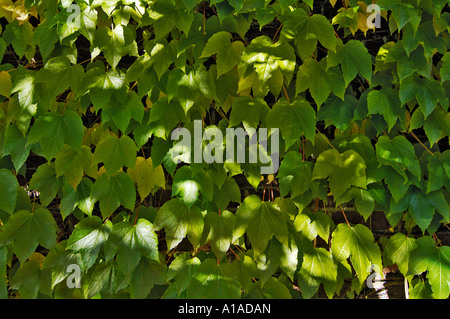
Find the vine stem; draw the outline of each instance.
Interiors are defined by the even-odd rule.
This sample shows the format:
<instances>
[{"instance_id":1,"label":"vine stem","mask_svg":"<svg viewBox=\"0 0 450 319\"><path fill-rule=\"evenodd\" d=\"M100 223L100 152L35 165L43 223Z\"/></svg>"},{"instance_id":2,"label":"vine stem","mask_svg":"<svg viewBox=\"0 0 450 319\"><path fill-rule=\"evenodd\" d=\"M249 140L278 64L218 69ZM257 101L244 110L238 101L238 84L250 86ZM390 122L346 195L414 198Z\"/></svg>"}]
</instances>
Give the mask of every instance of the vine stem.
<instances>
[{"instance_id":1,"label":"vine stem","mask_svg":"<svg viewBox=\"0 0 450 319\"><path fill-rule=\"evenodd\" d=\"M302 141L302 160L304 163L305 159L305 140L303 135L301 139Z\"/></svg>"},{"instance_id":2,"label":"vine stem","mask_svg":"<svg viewBox=\"0 0 450 319\"><path fill-rule=\"evenodd\" d=\"M96 127L100 125L100 123L96 123L94 127L90 128L86 135L84 137L82 141L82 144L88 136L93 132Z\"/></svg>"},{"instance_id":3,"label":"vine stem","mask_svg":"<svg viewBox=\"0 0 450 319\"><path fill-rule=\"evenodd\" d=\"M283 23L281 23L276 32L272 40L274 43L275 41L275 40L283 25Z\"/></svg>"},{"instance_id":4,"label":"vine stem","mask_svg":"<svg viewBox=\"0 0 450 319\"><path fill-rule=\"evenodd\" d=\"M138 212L140 207L142 203L143 202L140 202L136 210L136 214L134 222L134 225L136 225L138 217Z\"/></svg>"},{"instance_id":5,"label":"vine stem","mask_svg":"<svg viewBox=\"0 0 450 319\"><path fill-rule=\"evenodd\" d=\"M234 251L230 246L229 249L235 256L239 261L240 259L240 258Z\"/></svg>"},{"instance_id":6,"label":"vine stem","mask_svg":"<svg viewBox=\"0 0 450 319\"><path fill-rule=\"evenodd\" d=\"M288 102L290 103L290 100L286 89L284 85L284 83L282 86L284 94Z\"/></svg>"},{"instance_id":7,"label":"vine stem","mask_svg":"<svg viewBox=\"0 0 450 319\"><path fill-rule=\"evenodd\" d=\"M236 248L241 252L244 253L244 251L237 245L233 244L235 247Z\"/></svg>"},{"instance_id":8,"label":"vine stem","mask_svg":"<svg viewBox=\"0 0 450 319\"><path fill-rule=\"evenodd\" d=\"M347 218L344 210L342 206L343 205L339 205L340 207L345 220L348 226L351 227L349 222Z\"/></svg>"},{"instance_id":9,"label":"vine stem","mask_svg":"<svg viewBox=\"0 0 450 319\"><path fill-rule=\"evenodd\" d=\"M332 148L336 150L336 148L330 143L328 139L325 138L323 134L319 131L317 127L316 126L316 130L327 143L328 145L332 147Z\"/></svg>"},{"instance_id":10,"label":"vine stem","mask_svg":"<svg viewBox=\"0 0 450 319\"><path fill-rule=\"evenodd\" d=\"M430 155L434 156L434 153L424 144L420 140L415 134L412 130L411 132L408 133L412 136L413 136L414 140L415 138L417 142L418 140L418 142Z\"/></svg>"},{"instance_id":11,"label":"vine stem","mask_svg":"<svg viewBox=\"0 0 450 319\"><path fill-rule=\"evenodd\" d=\"M131 91L137 84L139 82L135 81L133 85L131 86L127 92L127 93Z\"/></svg>"},{"instance_id":12,"label":"vine stem","mask_svg":"<svg viewBox=\"0 0 450 319\"><path fill-rule=\"evenodd\" d=\"M202 32L203 30L203 35L207 34L206 33L206 16L205 12L206 2L204 2L203 7L203 27Z\"/></svg>"}]
</instances>

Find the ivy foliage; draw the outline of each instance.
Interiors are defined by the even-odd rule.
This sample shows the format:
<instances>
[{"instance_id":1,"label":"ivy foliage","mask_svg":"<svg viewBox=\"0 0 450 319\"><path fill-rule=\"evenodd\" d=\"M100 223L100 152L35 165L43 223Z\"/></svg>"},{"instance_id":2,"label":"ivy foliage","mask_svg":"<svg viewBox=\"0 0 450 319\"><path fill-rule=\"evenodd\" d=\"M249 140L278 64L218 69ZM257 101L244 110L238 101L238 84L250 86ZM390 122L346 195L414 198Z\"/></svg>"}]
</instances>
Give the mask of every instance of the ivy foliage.
<instances>
[{"instance_id":1,"label":"ivy foliage","mask_svg":"<svg viewBox=\"0 0 450 319\"><path fill-rule=\"evenodd\" d=\"M253 0L92 0L88 1L24 0L0 0L0 298L315 298L323 291L328 298L361 294L371 270L383 274L383 268L396 264L408 283L410 298L448 298L450 293L450 249L438 236L449 227L450 176L449 119L450 76L449 3L444 0L379 0L381 28L370 28L367 23L372 12L366 10L373 1ZM176 127L194 128L194 120L202 120L203 128L242 128L249 132L256 128L280 128L279 171L271 175L260 175L261 163L190 163L190 154L170 135ZM369 223L375 211L382 211L389 225L383 234L373 233ZM348 222L344 207L352 207L367 224ZM74 280L70 265L79 267L81 280L77 289L68 284ZM342 211L346 220L335 219ZM338 209L336 215L327 203Z\"/></svg>"}]
</instances>

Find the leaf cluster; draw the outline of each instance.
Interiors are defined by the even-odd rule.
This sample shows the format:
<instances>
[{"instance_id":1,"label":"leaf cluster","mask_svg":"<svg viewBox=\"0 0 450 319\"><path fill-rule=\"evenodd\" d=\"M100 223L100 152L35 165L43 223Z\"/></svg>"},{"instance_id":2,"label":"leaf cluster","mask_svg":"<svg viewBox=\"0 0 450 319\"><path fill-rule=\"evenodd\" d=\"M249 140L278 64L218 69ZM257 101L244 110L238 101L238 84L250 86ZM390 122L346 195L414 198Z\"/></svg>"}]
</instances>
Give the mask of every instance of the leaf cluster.
<instances>
[{"instance_id":1,"label":"leaf cluster","mask_svg":"<svg viewBox=\"0 0 450 319\"><path fill-rule=\"evenodd\" d=\"M322 14L317 0L236 0L74 1L79 10L71 11L72 1L40 0L0 0L0 198L0 298L314 298L323 291L327 298L363 295L368 275L395 264L408 282L410 298L448 298L450 293L450 248L440 237L450 222L450 118L448 110L450 94L450 12L447 0L380 0L382 29L369 29L367 8L373 1L330 0L334 16ZM171 138L174 129L182 127L193 133L196 120L201 120L203 129L241 129L251 135L259 128L280 129L279 168L276 174L261 175L262 162L193 162L194 153L180 141ZM381 237L369 226L375 212L382 212L389 226ZM80 288L69 288L71 264L81 268ZM347 219L348 208L358 212L364 224ZM386 34L384 43L369 44L378 31ZM216 141L203 141L199 152L207 152ZM248 145L235 153L251 154Z\"/></svg>"}]
</instances>

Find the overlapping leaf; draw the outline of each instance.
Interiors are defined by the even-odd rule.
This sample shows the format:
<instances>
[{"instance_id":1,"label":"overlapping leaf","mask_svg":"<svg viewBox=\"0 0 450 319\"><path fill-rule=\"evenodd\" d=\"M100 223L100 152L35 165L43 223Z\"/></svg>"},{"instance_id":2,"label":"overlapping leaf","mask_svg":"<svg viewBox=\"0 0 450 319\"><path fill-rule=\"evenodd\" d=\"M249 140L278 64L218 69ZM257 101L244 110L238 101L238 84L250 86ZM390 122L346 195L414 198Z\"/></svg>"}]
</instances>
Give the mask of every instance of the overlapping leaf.
<instances>
[{"instance_id":1,"label":"overlapping leaf","mask_svg":"<svg viewBox=\"0 0 450 319\"><path fill-rule=\"evenodd\" d=\"M233 238L239 238L247 231L256 256L257 255L264 251L270 239L274 236L282 243L288 246L288 236L287 225L281 214L280 209L277 205L272 202L262 202L256 195L252 195L246 198L236 213L236 218Z\"/></svg>"}]
</instances>

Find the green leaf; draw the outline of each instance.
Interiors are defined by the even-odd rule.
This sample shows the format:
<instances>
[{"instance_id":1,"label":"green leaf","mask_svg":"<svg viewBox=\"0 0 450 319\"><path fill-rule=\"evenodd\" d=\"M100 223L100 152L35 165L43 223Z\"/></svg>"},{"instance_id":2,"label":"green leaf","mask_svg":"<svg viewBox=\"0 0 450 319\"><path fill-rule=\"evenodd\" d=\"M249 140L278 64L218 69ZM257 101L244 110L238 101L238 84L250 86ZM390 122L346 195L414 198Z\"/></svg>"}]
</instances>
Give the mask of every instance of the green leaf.
<instances>
[{"instance_id":1,"label":"green leaf","mask_svg":"<svg viewBox=\"0 0 450 319\"><path fill-rule=\"evenodd\" d=\"M331 247L333 255L338 261L343 261L350 257L350 259L358 277L360 282L364 281L371 271L371 264L373 264L377 273L382 274L382 268L380 248L378 246L374 241L374 238L372 233L367 227L360 224L351 227L346 224L339 224L332 235Z\"/></svg>"},{"instance_id":2,"label":"green leaf","mask_svg":"<svg viewBox=\"0 0 450 319\"><path fill-rule=\"evenodd\" d=\"M135 41L135 37L132 31L128 26L124 26L119 24L112 29L106 27L102 27L98 29L95 33L94 44L101 49L104 54L107 61L114 70L121 59L125 55L138 56L137 51L137 46Z\"/></svg>"},{"instance_id":3,"label":"green leaf","mask_svg":"<svg viewBox=\"0 0 450 319\"><path fill-rule=\"evenodd\" d=\"M136 196L136 192L134 184L130 177L125 173L120 171L111 176L107 176L107 174L103 174L97 179L92 187L91 194L92 200L100 202L100 210L104 219L111 215L121 204L126 208L130 210L134 210Z\"/></svg>"},{"instance_id":4,"label":"green leaf","mask_svg":"<svg viewBox=\"0 0 450 319\"><path fill-rule=\"evenodd\" d=\"M146 44L145 48L150 58L146 67L153 66L159 80L162 76L166 71L167 72L170 66L177 58L177 53L178 41L173 39L169 44L166 39L161 39L154 42L152 41Z\"/></svg>"},{"instance_id":5,"label":"green leaf","mask_svg":"<svg viewBox=\"0 0 450 319\"><path fill-rule=\"evenodd\" d=\"M57 225L51 213L46 208L37 208L31 213L26 210L21 210L13 214L1 228L0 237L0 244L5 245L12 242L13 246L13 250L22 265L27 259L36 249L40 245L47 249L49 249L56 244L56 239Z\"/></svg>"},{"instance_id":6,"label":"green leaf","mask_svg":"<svg viewBox=\"0 0 450 319\"><path fill-rule=\"evenodd\" d=\"M137 189L142 201L152 192L153 195L157 189L161 188L165 189L165 177L164 172L161 166L153 167L153 163L151 158L146 159L142 157L137 157L136 164L134 168L130 168L127 172L133 181L133 182L137 184Z\"/></svg>"},{"instance_id":7,"label":"green leaf","mask_svg":"<svg viewBox=\"0 0 450 319\"><path fill-rule=\"evenodd\" d=\"M46 95L46 89L37 83L36 78L37 73L25 69L20 65L17 70L14 74L12 86L10 92L11 96L14 93L18 92L18 100L21 110L27 114L31 116L35 115L37 110L37 103L40 102L40 97Z\"/></svg>"},{"instance_id":8,"label":"green leaf","mask_svg":"<svg viewBox=\"0 0 450 319\"><path fill-rule=\"evenodd\" d=\"M300 153L291 151L286 154L281 162L279 170L277 176L280 181L280 189L283 195L290 190L292 197L296 197L303 194L312 188L312 175L313 163L308 161L303 161L302 157Z\"/></svg>"},{"instance_id":9,"label":"green leaf","mask_svg":"<svg viewBox=\"0 0 450 319\"><path fill-rule=\"evenodd\" d=\"M232 239L232 233L235 219L235 215L226 210L220 213L222 214L218 214L214 212L208 212L204 218L205 226L205 230L208 234L207 239L210 242L211 248L215 255L218 260L221 260L228 250L230 246Z\"/></svg>"},{"instance_id":10,"label":"green leaf","mask_svg":"<svg viewBox=\"0 0 450 319\"><path fill-rule=\"evenodd\" d=\"M444 89L440 83L434 80L425 78L419 78L413 75L405 79L402 83L400 87L400 92L399 94L402 105L410 101L415 97L416 98L425 119L431 114L436 107L438 102L439 102L444 106L448 105L448 99L445 93Z\"/></svg>"},{"instance_id":11,"label":"green leaf","mask_svg":"<svg viewBox=\"0 0 450 319\"><path fill-rule=\"evenodd\" d=\"M229 123L230 126L235 126L241 124L241 123L249 134L249 135L253 134L255 129L258 128L260 123L266 121L266 117L270 109L265 101L261 98L253 98L249 96L241 96L234 99L233 101Z\"/></svg>"},{"instance_id":12,"label":"green leaf","mask_svg":"<svg viewBox=\"0 0 450 319\"><path fill-rule=\"evenodd\" d=\"M284 23L284 26L281 32L281 40L288 41L294 39L299 53L302 60L306 60L311 55L315 49L318 41L326 48L333 52L336 50L336 38L332 24L331 24L324 15L316 14L310 16L302 9L298 9L289 13Z\"/></svg>"},{"instance_id":13,"label":"green leaf","mask_svg":"<svg viewBox=\"0 0 450 319\"><path fill-rule=\"evenodd\" d=\"M131 276L130 285L131 297L135 299L142 299L146 298L154 286L159 284L160 285L165 283L165 272L166 268L163 264L153 261L149 261L146 259L141 259L138 265L134 270Z\"/></svg>"},{"instance_id":14,"label":"green leaf","mask_svg":"<svg viewBox=\"0 0 450 319\"><path fill-rule=\"evenodd\" d=\"M197 201L199 193L203 194L202 195L203 202L207 202L208 200L212 200L213 181L206 171L202 170L196 173L192 171L191 166L183 166L176 171L173 181L172 190L172 196L180 195L186 205L190 208Z\"/></svg>"},{"instance_id":15,"label":"green leaf","mask_svg":"<svg viewBox=\"0 0 450 319\"><path fill-rule=\"evenodd\" d=\"M105 256L108 261L116 254L116 260L120 270L127 276L130 276L138 265L142 256L154 261L159 261L158 250L158 240L152 224L147 219L140 218L135 225L125 221L113 225L111 232L105 245Z\"/></svg>"},{"instance_id":16,"label":"green leaf","mask_svg":"<svg viewBox=\"0 0 450 319\"><path fill-rule=\"evenodd\" d=\"M192 179L192 174L189 168L184 169L182 168L176 172L176 174L174 177L174 182L172 190L172 196L179 194L186 205L190 208L196 202L198 198L199 188L200 188L199 184L196 180Z\"/></svg>"},{"instance_id":17,"label":"green leaf","mask_svg":"<svg viewBox=\"0 0 450 319\"><path fill-rule=\"evenodd\" d=\"M329 216L322 212L312 213L309 209L304 209L301 213L296 216L293 224L296 231L301 231L304 236L310 240L315 240L317 236L320 236L324 241L328 243L331 225L332 221Z\"/></svg>"},{"instance_id":18,"label":"green leaf","mask_svg":"<svg viewBox=\"0 0 450 319\"><path fill-rule=\"evenodd\" d=\"M356 152L352 150L347 151L341 154L336 149L329 149L319 155L313 170L312 179L319 179L328 178L331 191L336 199L344 194L346 190L353 186L365 189L367 184L366 177L366 165L364 159Z\"/></svg>"},{"instance_id":19,"label":"green leaf","mask_svg":"<svg viewBox=\"0 0 450 319\"><path fill-rule=\"evenodd\" d=\"M371 140L368 136L360 134L353 134L347 137L343 136L337 136L333 143L333 144L341 153L348 150L353 150L357 152L363 157L367 167L367 183L369 184L380 181L385 177L386 173L384 167L379 167L379 163L376 157L376 153Z\"/></svg>"},{"instance_id":20,"label":"green leaf","mask_svg":"<svg viewBox=\"0 0 450 319\"><path fill-rule=\"evenodd\" d=\"M397 73L402 84L403 80L412 75L416 72L421 75L427 78L431 77L432 64L424 58L424 52L422 46L409 53L405 51L404 46L405 42L399 41L391 48L386 56L385 63L393 62L398 61L397 68Z\"/></svg>"},{"instance_id":21,"label":"green leaf","mask_svg":"<svg viewBox=\"0 0 450 319\"><path fill-rule=\"evenodd\" d=\"M130 91L122 101L114 96L112 96L107 104L103 107L101 116L104 123L111 119L117 126L121 132L125 132L127 129L132 118L138 122L141 123L145 112L142 104L137 94L133 91Z\"/></svg>"},{"instance_id":22,"label":"green leaf","mask_svg":"<svg viewBox=\"0 0 450 319\"><path fill-rule=\"evenodd\" d=\"M59 177L64 175L68 183L75 189L77 188L81 181L85 172L92 172L92 160L93 156L89 147L83 145L80 152L78 152L74 149L68 145L64 145L60 152L56 155L55 164L55 168L56 176Z\"/></svg>"},{"instance_id":23,"label":"green leaf","mask_svg":"<svg viewBox=\"0 0 450 319\"><path fill-rule=\"evenodd\" d=\"M320 284L323 284L327 295L330 299L333 297L336 285L337 271L337 266L334 261L331 253L323 248L310 247L312 248L305 250L302 249L303 255L303 260L298 275L299 285L302 292L302 296L307 299L310 299L318 290Z\"/></svg>"},{"instance_id":24,"label":"green leaf","mask_svg":"<svg viewBox=\"0 0 450 319\"><path fill-rule=\"evenodd\" d=\"M66 109L64 113L60 114L55 112L47 112L37 118L29 133L28 140L28 145L39 141L44 155L48 161L54 158L58 152L62 149L63 145L67 144L76 150L80 150L83 136L83 124L80 116L72 110Z\"/></svg>"},{"instance_id":25,"label":"green leaf","mask_svg":"<svg viewBox=\"0 0 450 319\"><path fill-rule=\"evenodd\" d=\"M202 54L199 58L205 58L210 56L216 53L217 74L217 78L231 70L240 62L242 54L245 48L244 44L239 41L231 42L231 38L229 33L225 31L220 31L211 36L203 49Z\"/></svg>"},{"instance_id":26,"label":"green leaf","mask_svg":"<svg viewBox=\"0 0 450 319\"><path fill-rule=\"evenodd\" d=\"M30 145L27 145L27 139L22 133L19 127L15 124L12 124L7 127L5 134L5 137L2 154L3 156L10 155L16 171L17 171L21 168L28 158L31 147Z\"/></svg>"},{"instance_id":27,"label":"green leaf","mask_svg":"<svg viewBox=\"0 0 450 319\"><path fill-rule=\"evenodd\" d=\"M286 144L286 150L300 140L301 136L304 135L309 141L314 141L315 133L315 127L316 119L315 112L311 105L306 100L298 99L290 103L285 100L279 100L267 114L267 127L280 128L284 140Z\"/></svg>"},{"instance_id":28,"label":"green leaf","mask_svg":"<svg viewBox=\"0 0 450 319\"><path fill-rule=\"evenodd\" d=\"M92 216L81 220L80 222L76 224L74 229L67 242L67 249L80 253L85 269L91 268L97 259L100 251L104 246L111 231L112 225L111 221L102 222L100 218L96 216Z\"/></svg>"},{"instance_id":29,"label":"green leaf","mask_svg":"<svg viewBox=\"0 0 450 319\"><path fill-rule=\"evenodd\" d=\"M2 37L7 45L11 44L15 52L19 58L22 58L26 52L29 46L31 46L33 42L33 27L29 21L21 21L24 23L18 23L21 22L17 19L15 19L7 24L3 33Z\"/></svg>"},{"instance_id":30,"label":"green leaf","mask_svg":"<svg viewBox=\"0 0 450 319\"><path fill-rule=\"evenodd\" d=\"M354 97L350 95L345 95L343 99L337 97L333 95L330 95L318 112L317 115L317 121L325 120L328 127L331 123L333 125L342 132L346 130L354 120L356 115L356 111L358 106L358 100Z\"/></svg>"},{"instance_id":31,"label":"green leaf","mask_svg":"<svg viewBox=\"0 0 450 319\"><path fill-rule=\"evenodd\" d=\"M413 146L411 144L404 136L400 135L395 137L391 140L386 136L379 137L376 147L376 154L379 161L382 164L390 166L405 179L405 183L408 179L404 169L407 169L413 174L418 177L420 176L421 172L420 166L415 154Z\"/></svg>"},{"instance_id":32,"label":"green leaf","mask_svg":"<svg viewBox=\"0 0 450 319\"><path fill-rule=\"evenodd\" d=\"M358 212L363 216L365 221L369 218L374 210L375 206L375 201L376 203L375 196L381 192L382 196L384 195L384 188L382 189L375 190L370 186L375 184L368 185L368 190L362 189L352 188L350 191L351 195L354 199L355 206ZM380 203L383 204L384 202Z\"/></svg>"},{"instance_id":33,"label":"green leaf","mask_svg":"<svg viewBox=\"0 0 450 319\"><path fill-rule=\"evenodd\" d=\"M131 168L135 167L136 161L137 146L134 141L126 135L122 135L120 138L110 135L103 138L96 147L93 158L93 163L103 162L108 175L111 175L115 173L124 166Z\"/></svg>"},{"instance_id":34,"label":"green leaf","mask_svg":"<svg viewBox=\"0 0 450 319\"><path fill-rule=\"evenodd\" d=\"M63 186L63 196L61 200L61 204L60 209L64 220L69 214L73 212L76 207L82 212L92 217L92 214L96 200L91 197L91 191L93 183L88 177L84 177L79 184L75 190L71 185L66 182Z\"/></svg>"},{"instance_id":35,"label":"green leaf","mask_svg":"<svg viewBox=\"0 0 450 319\"><path fill-rule=\"evenodd\" d=\"M377 3L381 8L381 10L391 10L394 20L396 23L399 30L410 22L416 32L421 19L421 15L418 11L412 4L408 3L404 3L399 0L391 1L393 0L381 0Z\"/></svg>"},{"instance_id":36,"label":"green leaf","mask_svg":"<svg viewBox=\"0 0 450 319\"><path fill-rule=\"evenodd\" d=\"M33 43L39 45L39 50L44 60L48 59L54 50L55 46L59 39L57 32L57 28L56 24L52 20L47 19L39 24L34 31L33 36Z\"/></svg>"},{"instance_id":37,"label":"green leaf","mask_svg":"<svg viewBox=\"0 0 450 319\"><path fill-rule=\"evenodd\" d=\"M433 111L425 120L422 112L415 111L412 116L409 130L413 130L417 128L423 127L430 143L432 145L441 139L449 135L450 135L450 119L447 115L446 111L444 111L442 107L438 106Z\"/></svg>"},{"instance_id":38,"label":"green leaf","mask_svg":"<svg viewBox=\"0 0 450 319\"><path fill-rule=\"evenodd\" d=\"M177 96L186 114L193 105L196 99L201 95L207 98L212 99L216 98L216 88L214 79L210 72L202 65L197 69L193 69L186 73L185 73L180 69L174 69L169 74L167 95L170 102L173 97Z\"/></svg>"},{"instance_id":39,"label":"green leaf","mask_svg":"<svg viewBox=\"0 0 450 319\"><path fill-rule=\"evenodd\" d=\"M168 33L175 27L176 27L182 31L187 35L189 33L191 25L194 19L194 15L187 12L185 8L183 8L181 3L177 4L172 0L158 0L155 4L148 8L149 15L151 19L154 19L153 25L155 32L156 39L159 39L163 37Z\"/></svg>"},{"instance_id":40,"label":"green leaf","mask_svg":"<svg viewBox=\"0 0 450 319\"><path fill-rule=\"evenodd\" d=\"M448 80L450 80L450 52L446 52L444 56L442 58L443 63L440 69L440 71L441 79L442 83Z\"/></svg>"},{"instance_id":41,"label":"green leaf","mask_svg":"<svg viewBox=\"0 0 450 319\"><path fill-rule=\"evenodd\" d=\"M40 69L36 76L36 81L39 82L45 83L51 97L55 97L67 90L70 86L75 92L84 74L83 66L77 65L72 66L70 60L66 57L55 57L48 60L43 69Z\"/></svg>"},{"instance_id":42,"label":"green leaf","mask_svg":"<svg viewBox=\"0 0 450 319\"><path fill-rule=\"evenodd\" d=\"M55 166L55 162L46 163L39 166L36 171L33 175L30 181L29 186L30 189L39 191L39 198L41 203L45 206L49 205L51 201L55 198L58 192L59 188L61 184L61 180L56 175Z\"/></svg>"},{"instance_id":43,"label":"green leaf","mask_svg":"<svg viewBox=\"0 0 450 319\"><path fill-rule=\"evenodd\" d=\"M69 276L68 266L72 264L79 266L81 271L85 268L82 262L79 254L69 250L66 250L67 245L67 241L65 240L58 243L50 250L45 258L42 268L51 270L51 287L52 289L66 278Z\"/></svg>"},{"instance_id":44,"label":"green leaf","mask_svg":"<svg viewBox=\"0 0 450 319\"><path fill-rule=\"evenodd\" d=\"M414 29L412 25L407 25L404 30L404 46L408 53L415 49L420 43L424 50L424 57L428 60L426 61L431 61L431 59L436 52L440 52L443 55L446 51L445 41L444 38L440 32L437 32L438 27L437 26L439 23L436 18L432 19L428 16L420 24L417 29Z\"/></svg>"},{"instance_id":45,"label":"green leaf","mask_svg":"<svg viewBox=\"0 0 450 319\"><path fill-rule=\"evenodd\" d=\"M16 201L18 194L18 189L19 185L17 180L15 176L14 176L12 172L4 168L0 169L0 209L5 211L10 214L12 214L16 205Z\"/></svg>"},{"instance_id":46,"label":"green leaf","mask_svg":"<svg viewBox=\"0 0 450 319\"><path fill-rule=\"evenodd\" d=\"M409 212L414 221L420 228L424 232L430 225L436 210L444 219L442 221L448 221L450 217L449 214L449 206L442 192L443 191L436 191L426 194L423 191L416 187L411 187L407 194L404 198L399 201L399 208L394 211L402 210L403 206L409 207Z\"/></svg>"},{"instance_id":47,"label":"green leaf","mask_svg":"<svg viewBox=\"0 0 450 319\"><path fill-rule=\"evenodd\" d=\"M95 109L102 109L109 101L112 94L122 102L125 102L122 97L126 97L125 74L118 70L112 70L105 73L104 66L100 67L94 67L85 73L78 89L77 96L80 96L89 91L89 96Z\"/></svg>"},{"instance_id":48,"label":"green leaf","mask_svg":"<svg viewBox=\"0 0 450 319\"><path fill-rule=\"evenodd\" d=\"M417 225L421 228L424 233L426 228L430 225L434 214L434 206L432 202L429 197L419 190L415 191L415 187L410 194L410 199L409 203L410 207L409 211Z\"/></svg>"},{"instance_id":49,"label":"green leaf","mask_svg":"<svg viewBox=\"0 0 450 319\"><path fill-rule=\"evenodd\" d=\"M10 72L2 71L0 73L0 85L1 83L0 90L0 95L2 95L6 97L9 97L10 96L10 92L12 87L12 83L11 76L9 73ZM0 39L0 54L1 52L1 37Z\"/></svg>"},{"instance_id":50,"label":"green leaf","mask_svg":"<svg viewBox=\"0 0 450 319\"><path fill-rule=\"evenodd\" d=\"M173 129L176 128L179 122L186 122L186 116L182 107L179 101L173 99L169 101L166 97L161 98L152 106L148 123L148 132L157 136L165 139L169 137Z\"/></svg>"},{"instance_id":51,"label":"green leaf","mask_svg":"<svg viewBox=\"0 0 450 319\"><path fill-rule=\"evenodd\" d=\"M10 285L11 289L18 289L20 293L20 297L24 299L33 299L37 298L41 283L42 278L41 267L38 261L34 260L29 260L24 263L17 271L11 281Z\"/></svg>"},{"instance_id":52,"label":"green leaf","mask_svg":"<svg viewBox=\"0 0 450 319\"><path fill-rule=\"evenodd\" d=\"M410 299L435 299L430 285L427 281L422 280L418 278L411 280L411 285L409 289L409 295Z\"/></svg>"},{"instance_id":53,"label":"green leaf","mask_svg":"<svg viewBox=\"0 0 450 319\"><path fill-rule=\"evenodd\" d=\"M179 198L174 198L163 205L158 212L154 224L155 228L158 230L164 229L166 233L167 251L169 251L178 245L186 235L196 250L199 247L200 241L204 226L203 216L199 208L195 206L187 207L185 203Z\"/></svg>"},{"instance_id":54,"label":"green leaf","mask_svg":"<svg viewBox=\"0 0 450 319\"><path fill-rule=\"evenodd\" d=\"M450 150L447 150L442 153L437 153L433 156L428 157L428 162L427 166L428 172L427 193L440 189L444 186L448 189L450 186Z\"/></svg>"},{"instance_id":55,"label":"green leaf","mask_svg":"<svg viewBox=\"0 0 450 319\"><path fill-rule=\"evenodd\" d=\"M268 280L261 284L257 283L252 283L252 287L251 287L247 298L258 299L292 299L292 296L287 287L279 280L274 277L270 277Z\"/></svg>"},{"instance_id":56,"label":"green leaf","mask_svg":"<svg viewBox=\"0 0 450 319\"><path fill-rule=\"evenodd\" d=\"M270 262L275 263L286 273L292 281L294 277L299 263L299 248L297 244L292 235L290 235L290 241L289 246L284 245L277 240L276 238L272 238L269 245L270 249Z\"/></svg>"},{"instance_id":57,"label":"green leaf","mask_svg":"<svg viewBox=\"0 0 450 319\"><path fill-rule=\"evenodd\" d=\"M408 266L410 258L411 251L418 247L416 243L416 239L407 237L402 233L397 233L390 238L384 249L383 255L386 260L386 258L393 264L397 264L401 273L405 275L408 273Z\"/></svg>"},{"instance_id":58,"label":"green leaf","mask_svg":"<svg viewBox=\"0 0 450 319\"><path fill-rule=\"evenodd\" d=\"M416 239L416 243L418 247L410 253L410 257L408 271L408 275L417 275L427 271L427 277L431 286L434 296L439 299L445 299L449 297L450 291L450 247L448 246L437 247L432 237L427 236Z\"/></svg>"},{"instance_id":59,"label":"green leaf","mask_svg":"<svg viewBox=\"0 0 450 319\"><path fill-rule=\"evenodd\" d=\"M294 49L287 43L273 42L268 36L261 36L252 40L249 46L246 47L244 53L242 54L241 61L239 68L245 71L249 69L256 71L259 80L262 87L267 84L272 92L276 95L279 95L284 79L288 85L293 78L296 57L295 56ZM277 76L277 71L281 73L282 77L281 79L277 78L276 81L278 85L277 88L273 86L270 81L272 77Z\"/></svg>"},{"instance_id":60,"label":"green leaf","mask_svg":"<svg viewBox=\"0 0 450 319\"><path fill-rule=\"evenodd\" d=\"M202 263L198 257L191 257L190 253L186 253L182 253L175 257L175 258L170 264L168 268L167 276L167 280L175 279L175 284L177 288L178 294L179 294L187 289L189 285L191 279L195 273L197 268Z\"/></svg>"},{"instance_id":61,"label":"green leaf","mask_svg":"<svg viewBox=\"0 0 450 319\"><path fill-rule=\"evenodd\" d=\"M103 293L110 296L116 293L119 289L123 288L127 283L122 272L118 268L117 263L101 261L96 265L88 282L87 297L91 298L99 293Z\"/></svg>"},{"instance_id":62,"label":"green leaf","mask_svg":"<svg viewBox=\"0 0 450 319\"><path fill-rule=\"evenodd\" d=\"M220 189L214 186L213 200L219 210L223 211L227 208L230 201L233 201L237 203L241 203L241 193L238 185L234 179L231 178L226 180L223 184Z\"/></svg>"},{"instance_id":63,"label":"green leaf","mask_svg":"<svg viewBox=\"0 0 450 319\"><path fill-rule=\"evenodd\" d=\"M6 48L7 46L5 40L4 42L3 38L0 38L0 60L3 60L4 52L5 54Z\"/></svg>"},{"instance_id":64,"label":"green leaf","mask_svg":"<svg viewBox=\"0 0 450 319\"><path fill-rule=\"evenodd\" d=\"M367 101L369 114L378 114L382 115L388 124L389 131L392 129L399 119L403 127L405 122L404 116L405 112L402 108L402 105L398 96L398 92L393 89L389 88L384 88L380 90L374 90L369 93L367 97Z\"/></svg>"},{"instance_id":65,"label":"green leaf","mask_svg":"<svg viewBox=\"0 0 450 319\"><path fill-rule=\"evenodd\" d=\"M196 272L192 278L190 284L187 289L186 297L194 299L206 298L209 299L239 299L241 296L241 289L239 281L234 278L233 269L229 264L218 264L215 259L206 258L196 270Z\"/></svg>"},{"instance_id":66,"label":"green leaf","mask_svg":"<svg viewBox=\"0 0 450 319\"><path fill-rule=\"evenodd\" d=\"M257 256L264 251L270 239L274 236L283 244L288 246L288 233L286 221L284 219L278 206L272 202L263 202L260 198L255 195L249 195L239 207L236 213L236 218L233 238L236 239L242 236L247 232L254 251L254 255Z\"/></svg>"},{"instance_id":67,"label":"green leaf","mask_svg":"<svg viewBox=\"0 0 450 319\"><path fill-rule=\"evenodd\" d=\"M0 298L5 299L9 298L8 297L8 293L7 284L8 286L7 279L7 274L6 272L7 268L6 263L7 265L7 261L8 247L4 246L0 248Z\"/></svg>"},{"instance_id":68,"label":"green leaf","mask_svg":"<svg viewBox=\"0 0 450 319\"><path fill-rule=\"evenodd\" d=\"M332 90L335 95L344 100L345 87L342 73L335 68L331 68L327 71L326 63L326 59L323 59L319 62L309 57L299 68L296 80L296 95L308 89L311 94L319 109L328 97Z\"/></svg>"},{"instance_id":69,"label":"green leaf","mask_svg":"<svg viewBox=\"0 0 450 319\"><path fill-rule=\"evenodd\" d=\"M356 77L358 73L370 82L372 77L372 61L367 49L361 41L351 40L344 45L339 40L335 54L333 51L329 52L327 63L328 61L327 67L329 68L340 64L343 74L345 80L346 86Z\"/></svg>"},{"instance_id":70,"label":"green leaf","mask_svg":"<svg viewBox=\"0 0 450 319\"><path fill-rule=\"evenodd\" d=\"M98 13L96 9L91 6L87 6L86 9L82 9L80 16L80 28L79 30L82 35L87 39L88 39L91 44L93 44L94 39L95 35L97 20Z\"/></svg>"}]
</instances>

